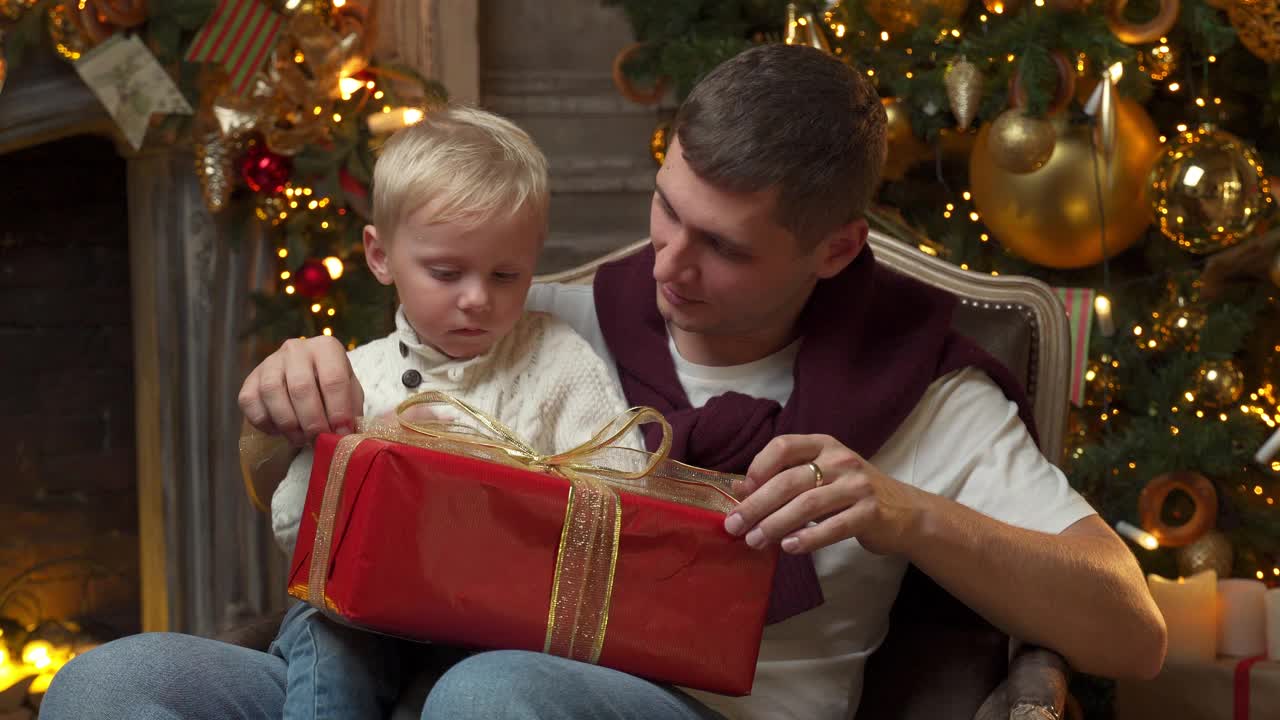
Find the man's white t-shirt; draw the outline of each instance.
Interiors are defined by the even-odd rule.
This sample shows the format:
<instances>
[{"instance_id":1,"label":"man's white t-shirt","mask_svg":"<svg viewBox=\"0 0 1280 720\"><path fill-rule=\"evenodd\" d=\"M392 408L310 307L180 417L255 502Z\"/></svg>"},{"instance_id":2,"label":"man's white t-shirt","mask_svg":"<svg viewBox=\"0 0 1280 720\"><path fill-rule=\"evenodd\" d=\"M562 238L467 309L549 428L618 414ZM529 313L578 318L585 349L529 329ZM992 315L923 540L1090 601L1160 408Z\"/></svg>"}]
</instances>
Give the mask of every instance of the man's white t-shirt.
<instances>
[{"instance_id":1,"label":"man's white t-shirt","mask_svg":"<svg viewBox=\"0 0 1280 720\"><path fill-rule=\"evenodd\" d=\"M956 501L1013 526L1055 535L1095 511L1070 487L1064 475L1042 455L1018 415L1017 408L982 371L970 367L939 378L926 391L913 411L869 461L885 475ZM731 719L800 718L816 720L851 718L857 708L866 658L881 644L888 630L889 612L906 569L906 560L869 553L852 539L815 551L813 557L825 598L822 606L765 628L752 695L740 699L688 690L697 699ZM670 344L679 378L695 408L728 389L786 404L793 388L793 366L801 340L764 359L742 366L710 367L691 364ZM616 367L599 327L591 286L535 285L529 294L528 308L552 313L570 324L605 359L616 377Z\"/></svg>"}]
</instances>

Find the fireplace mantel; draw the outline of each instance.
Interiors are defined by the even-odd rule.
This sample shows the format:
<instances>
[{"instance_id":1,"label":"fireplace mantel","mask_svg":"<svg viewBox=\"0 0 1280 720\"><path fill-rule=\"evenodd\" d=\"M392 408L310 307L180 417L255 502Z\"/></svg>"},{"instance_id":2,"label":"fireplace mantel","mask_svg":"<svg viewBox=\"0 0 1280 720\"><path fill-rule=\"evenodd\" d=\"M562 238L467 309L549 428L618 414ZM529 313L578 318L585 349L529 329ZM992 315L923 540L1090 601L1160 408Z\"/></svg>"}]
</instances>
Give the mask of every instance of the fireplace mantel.
<instances>
[{"instance_id":1,"label":"fireplace mantel","mask_svg":"<svg viewBox=\"0 0 1280 720\"><path fill-rule=\"evenodd\" d=\"M123 141L102 106L71 67L45 50L43 56L19 67L0 93L0 155L78 134L110 136L126 161L134 352L142 617L143 629L212 634L243 616L276 609L284 603L284 558L275 547L265 518L249 505L240 477L237 442L240 419L235 397L250 360L241 338L248 319L248 293L266 283L271 269L260 237L250 238L234 251L218 221L205 210L189 146L148 144L136 152Z\"/></svg>"}]
</instances>

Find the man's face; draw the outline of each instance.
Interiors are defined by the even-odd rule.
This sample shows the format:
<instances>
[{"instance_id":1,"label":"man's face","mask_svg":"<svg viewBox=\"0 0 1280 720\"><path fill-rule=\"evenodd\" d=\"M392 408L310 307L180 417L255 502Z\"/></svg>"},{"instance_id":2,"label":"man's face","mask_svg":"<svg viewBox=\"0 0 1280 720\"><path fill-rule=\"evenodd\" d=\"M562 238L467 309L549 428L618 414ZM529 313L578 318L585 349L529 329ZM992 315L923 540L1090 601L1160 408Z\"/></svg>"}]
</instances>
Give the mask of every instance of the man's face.
<instances>
[{"instance_id":1,"label":"man's face","mask_svg":"<svg viewBox=\"0 0 1280 720\"><path fill-rule=\"evenodd\" d=\"M657 301L660 314L679 330L722 342L749 341L753 338L787 336L816 281L820 253L815 250L802 250L795 235L775 222L776 189L747 193L724 192L697 176L685 162L678 139L671 144L665 162L657 175L657 188L651 205L650 234L656 257L653 273L657 284Z\"/></svg>"}]
</instances>

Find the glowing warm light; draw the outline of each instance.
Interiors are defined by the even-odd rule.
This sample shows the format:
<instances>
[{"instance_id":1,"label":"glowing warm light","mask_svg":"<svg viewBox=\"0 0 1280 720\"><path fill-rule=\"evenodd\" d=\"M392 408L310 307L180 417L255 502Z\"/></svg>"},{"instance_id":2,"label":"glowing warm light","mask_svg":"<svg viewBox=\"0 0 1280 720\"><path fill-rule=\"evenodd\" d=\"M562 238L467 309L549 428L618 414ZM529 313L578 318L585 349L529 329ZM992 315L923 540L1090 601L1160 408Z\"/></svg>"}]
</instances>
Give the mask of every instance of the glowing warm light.
<instances>
[{"instance_id":1,"label":"glowing warm light","mask_svg":"<svg viewBox=\"0 0 1280 720\"><path fill-rule=\"evenodd\" d=\"M326 326L323 330L323 334L326 336L332 336L333 332L331 328L327 327Z\"/></svg>"},{"instance_id":2,"label":"glowing warm light","mask_svg":"<svg viewBox=\"0 0 1280 720\"><path fill-rule=\"evenodd\" d=\"M354 93L365 87L365 83L354 77L342 77L339 81L339 90L344 100L349 100Z\"/></svg>"},{"instance_id":3,"label":"glowing warm light","mask_svg":"<svg viewBox=\"0 0 1280 720\"><path fill-rule=\"evenodd\" d=\"M47 691L55 674L54 672L49 672L38 675L28 688L28 694L42 694Z\"/></svg>"},{"instance_id":4,"label":"glowing warm light","mask_svg":"<svg viewBox=\"0 0 1280 720\"><path fill-rule=\"evenodd\" d=\"M23 649L22 656L23 662L39 670L43 670L49 667L53 663L51 655L52 647L47 641L39 640L28 642Z\"/></svg>"},{"instance_id":5,"label":"glowing warm light","mask_svg":"<svg viewBox=\"0 0 1280 720\"><path fill-rule=\"evenodd\" d=\"M323 259L322 263L328 271L331 279L336 280L342 277L344 270L344 266L341 260L334 256L330 256Z\"/></svg>"},{"instance_id":6,"label":"glowing warm light","mask_svg":"<svg viewBox=\"0 0 1280 720\"><path fill-rule=\"evenodd\" d=\"M1159 548L1159 542L1154 536L1142 529L1120 520L1115 526L1116 531L1136 544L1148 550L1155 550Z\"/></svg>"}]
</instances>

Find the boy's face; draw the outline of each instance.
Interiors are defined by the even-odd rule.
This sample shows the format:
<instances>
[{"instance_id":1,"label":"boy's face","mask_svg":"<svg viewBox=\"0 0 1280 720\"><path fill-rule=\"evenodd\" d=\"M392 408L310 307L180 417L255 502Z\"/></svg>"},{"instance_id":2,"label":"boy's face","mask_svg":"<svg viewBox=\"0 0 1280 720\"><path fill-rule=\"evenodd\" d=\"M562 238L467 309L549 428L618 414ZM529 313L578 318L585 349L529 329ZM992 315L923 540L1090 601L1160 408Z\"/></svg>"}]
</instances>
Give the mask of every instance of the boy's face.
<instances>
[{"instance_id":1,"label":"boy's face","mask_svg":"<svg viewBox=\"0 0 1280 720\"><path fill-rule=\"evenodd\" d=\"M733 342L788 334L819 277L831 276L828 242L819 243L813 250L801 247L795 235L775 221L776 189L756 192L726 192L701 179L685 162L678 140L672 143L656 181L657 187L651 206L650 233L656 256L654 273L659 311L668 322L685 332Z\"/></svg>"},{"instance_id":2,"label":"boy's face","mask_svg":"<svg viewBox=\"0 0 1280 720\"><path fill-rule=\"evenodd\" d=\"M414 211L394 231L394 238L380 237L377 229L367 226L364 239L368 265L382 284L394 284L408 320L423 342L453 358L471 358L485 353L511 330L521 315L545 233L544 220L528 205L509 217L486 220L473 224L433 223L429 206Z\"/></svg>"}]
</instances>

